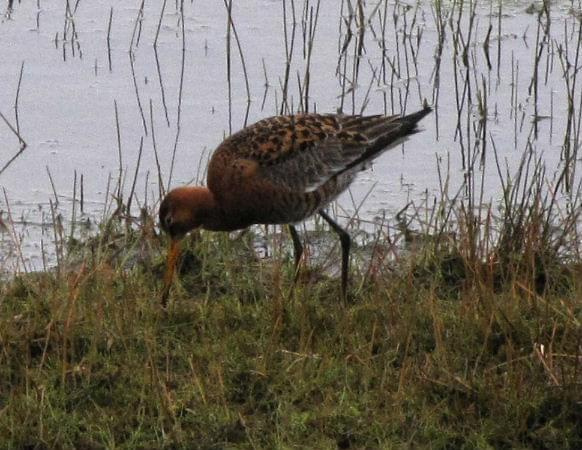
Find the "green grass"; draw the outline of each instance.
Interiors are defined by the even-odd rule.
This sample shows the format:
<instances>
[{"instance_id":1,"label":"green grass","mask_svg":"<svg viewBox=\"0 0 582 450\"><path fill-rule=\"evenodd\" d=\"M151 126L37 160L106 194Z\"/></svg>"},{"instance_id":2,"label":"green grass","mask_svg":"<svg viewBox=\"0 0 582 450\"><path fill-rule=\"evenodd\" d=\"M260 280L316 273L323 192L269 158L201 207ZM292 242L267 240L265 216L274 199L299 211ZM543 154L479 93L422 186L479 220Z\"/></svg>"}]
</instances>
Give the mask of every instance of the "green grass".
<instances>
[{"instance_id":1,"label":"green grass","mask_svg":"<svg viewBox=\"0 0 582 450\"><path fill-rule=\"evenodd\" d=\"M526 8L537 15L537 38L529 37L537 61L527 96L517 88L529 84L511 54L511 120L534 116L528 138L517 175L508 175L487 123L497 124L498 104L489 85L492 73L475 72L468 61L484 52L489 61L489 33L482 46L475 27L478 2L435 2L433 15L440 45L436 46L434 84L428 88L438 109L441 62L451 57L454 85L443 85L456 100L464 181L457 194L449 193L449 174L442 178L437 204L426 212L413 214L415 234L398 218L402 236L380 232L353 252L350 301L340 303L339 280L327 278L322 267L303 266L295 289L290 253L271 237L273 258L256 260L250 234L237 238L208 233L188 242L167 311L159 306L166 243L155 234L150 222L128 229L119 217L128 212L118 189L116 211L95 237L67 242L68 256L60 253L66 241L57 219L54 232L61 265L53 271L20 275L0 281L0 448L16 449L303 448L492 448L582 449L582 260L578 228L582 197L575 189L576 135L576 70L580 38L550 35L550 8ZM352 8L341 35L343 48L338 56L341 106L356 108L355 86L365 77L349 54L362 55L365 32L376 41L391 40L390 26L377 28L392 12L395 37L402 36L402 45L379 46L382 58L389 58L372 78L388 86L413 79L423 28L422 9L396 2L393 9L375 8L365 27ZM538 76L546 61L546 76L561 66L570 102L563 146L564 164L546 172L563 174L548 180L542 158L533 157L538 120L547 119L548 104L538 112ZM483 204L486 156L492 152L503 190L499 210ZM501 2L493 6L491 53L509 31L500 19L507 13ZM299 77L299 109L309 110L308 62L302 89ZM286 76L281 95L281 112L294 107ZM310 47L317 35L309 22L309 33L303 33L303 49ZM287 68L302 63L286 49ZM405 92L396 87L400 100L409 98L408 81ZM289 37L293 49L295 26ZM352 23L359 29L352 39ZM558 47L556 63L552 51Z\"/></svg>"},{"instance_id":2,"label":"green grass","mask_svg":"<svg viewBox=\"0 0 582 450\"><path fill-rule=\"evenodd\" d=\"M581 332L582 265L557 258L544 266L544 284L539 285L539 269L529 270L527 240L521 257L503 258L512 262L485 263L470 259L459 245L447 244L446 249L430 240L413 253L402 252L398 262L384 263L372 278L355 266L352 271L352 300L346 304L339 303L339 280L320 276L316 282L302 279L292 293L292 262L284 250L268 260L257 260L251 250L252 235L237 239L209 232L188 243L168 311L160 310L159 294L164 261L163 242L140 229L117 238L78 243L72 253L76 268L19 276L1 285L0 322L0 447L5 448L402 448L578 448L582 447ZM142 255L128 265L129 254Z\"/></svg>"}]
</instances>

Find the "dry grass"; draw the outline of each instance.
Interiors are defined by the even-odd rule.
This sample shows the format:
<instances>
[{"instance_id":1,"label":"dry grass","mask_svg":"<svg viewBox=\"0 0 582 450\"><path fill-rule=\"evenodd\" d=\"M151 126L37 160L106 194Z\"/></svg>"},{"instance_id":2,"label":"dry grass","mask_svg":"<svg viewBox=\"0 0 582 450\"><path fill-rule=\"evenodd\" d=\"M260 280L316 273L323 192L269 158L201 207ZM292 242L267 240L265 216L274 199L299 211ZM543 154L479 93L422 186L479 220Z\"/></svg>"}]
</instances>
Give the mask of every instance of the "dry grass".
<instances>
[{"instance_id":1,"label":"dry grass","mask_svg":"<svg viewBox=\"0 0 582 450\"><path fill-rule=\"evenodd\" d=\"M182 53L170 170L163 176L156 143L154 103L141 94L132 62L138 48L144 4L139 8L129 53L141 129L136 171L125 169L117 116L119 174L108 180L106 213L97 235L77 240L76 203L83 212L83 178L74 181L71 228L63 228L51 175L55 201L50 203L57 267L0 280L0 448L398 448L582 448L582 260L578 227L582 195L576 172L582 113L578 78L582 32L574 3L569 20L551 28L550 1L531 9L535 22L528 33L534 65L530 75L505 50L505 2L490 3L490 15L479 15L478 2L430 2L426 5L383 1L374 6L358 0L341 3L336 74L340 88L337 106L345 112L365 112L371 95L381 95L384 114L398 113L430 96L435 107L436 137L454 133L454 145L443 150L460 153L463 179L456 194L449 194L450 177L439 168L440 192L422 208L412 205L397 218L398 233L384 224L360 239L352 257L351 298L345 305L339 301L339 281L325 275L338 257L332 250L304 265L296 287L290 250L277 236L258 230L238 237L204 233L189 241L167 311L159 305L166 242L156 234L146 176L143 202L134 195L144 145L151 137L160 197L170 184L181 130L182 92L185 67L199 67L185 61L184 2L175 2L176 33ZM310 85L312 48L317 55L319 1L281 3L285 66L278 82L268 79L264 59L265 89L261 111L271 85L276 112L315 111L317 103ZM554 84L547 82L548 73L559 70L567 102L560 162L547 170L535 152L552 148ZM225 0L229 130L233 119L232 65L249 54L237 34L236 13ZM81 52L73 17L67 5L63 32L54 39L64 49ZM494 163L503 190L498 204L488 204L484 175ZM165 124L170 124L156 41L167 4L163 2L154 46ZM18 81L14 125L0 114L18 141L17 156L27 147L18 127ZM1 232L18 244L10 209L0 217ZM496 122L513 122L513 142L494 138ZM550 118L550 144L538 141L538 121ZM524 156L514 176L503 159L516 150ZM265 239L272 256L266 259L256 258L254 242ZM432 43L423 37L425 15L438 32ZM511 98L496 98L496 87L510 78ZM443 118L438 104L454 101L456 116ZM435 44L429 61L417 60L421 45ZM246 108L243 124L248 120L251 93L244 69ZM132 201L145 209L139 221L131 219ZM110 39L113 7L109 12L107 46L111 72ZM488 18L486 37L477 34L477 24ZM433 69L427 86L420 84L422 72ZM133 179L130 195L125 199L124 179ZM15 245L18 262L25 263L21 250ZM485 57L487 70L477 67Z\"/></svg>"},{"instance_id":2,"label":"dry grass","mask_svg":"<svg viewBox=\"0 0 582 450\"><path fill-rule=\"evenodd\" d=\"M582 445L580 395L582 263L567 245L576 231L566 225L574 216L561 217L563 234L558 244L541 231L551 222L547 204L535 194L530 202L506 204L506 215L481 226L480 231L498 227L497 233L472 235L467 226L469 214L462 204L449 206L451 219L441 237L426 230L407 236L414 250L379 245L368 264L352 270L352 302L338 303L339 280L319 276L317 281L302 280L292 291L292 262L285 246L267 261L255 258L252 232L236 238L206 232L189 242L168 311L161 310L158 296L164 260L162 240L152 232L151 224L127 229L124 222L112 219L97 237L70 247L67 269L19 276L3 284L0 308L0 440L6 448L187 448L260 447L360 448L389 447L577 448ZM519 233L522 237L518 247L507 247ZM376 242L386 243L378 232Z\"/></svg>"}]
</instances>

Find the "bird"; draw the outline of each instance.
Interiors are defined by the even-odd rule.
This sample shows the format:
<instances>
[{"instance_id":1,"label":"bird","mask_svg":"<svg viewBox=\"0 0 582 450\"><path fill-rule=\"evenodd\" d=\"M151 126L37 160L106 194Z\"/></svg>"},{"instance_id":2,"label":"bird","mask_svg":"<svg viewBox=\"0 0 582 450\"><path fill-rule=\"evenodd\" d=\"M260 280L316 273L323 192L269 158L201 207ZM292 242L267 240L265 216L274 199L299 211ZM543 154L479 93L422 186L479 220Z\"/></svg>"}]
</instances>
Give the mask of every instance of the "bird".
<instances>
[{"instance_id":1,"label":"bird","mask_svg":"<svg viewBox=\"0 0 582 450\"><path fill-rule=\"evenodd\" d=\"M180 242L191 230L200 229L222 232L241 230L256 224L288 225L294 248L294 260L296 272L304 249L295 225L318 213L339 236L342 251L341 282L342 299L346 299L351 240L349 234L325 211L325 207L348 188L359 172L370 167L373 160L389 149L400 144L419 131L418 122L433 110L425 101L422 110L406 115L358 115L309 113L277 116L263 119L227 137L214 151L208 165L206 186L180 186L169 191L162 200L159 209L159 226L170 238L161 303L166 306L180 252Z\"/></svg>"}]
</instances>

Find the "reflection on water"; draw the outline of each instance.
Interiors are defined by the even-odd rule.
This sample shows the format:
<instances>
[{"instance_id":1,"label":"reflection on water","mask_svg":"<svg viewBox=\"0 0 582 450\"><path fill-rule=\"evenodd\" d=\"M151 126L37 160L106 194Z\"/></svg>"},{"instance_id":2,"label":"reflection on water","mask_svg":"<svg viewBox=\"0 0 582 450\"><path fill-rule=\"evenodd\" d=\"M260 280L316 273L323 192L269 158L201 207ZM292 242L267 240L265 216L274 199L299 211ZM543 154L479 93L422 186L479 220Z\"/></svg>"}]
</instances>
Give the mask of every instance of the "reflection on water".
<instances>
[{"instance_id":1,"label":"reflection on water","mask_svg":"<svg viewBox=\"0 0 582 450\"><path fill-rule=\"evenodd\" d=\"M498 201L500 184L494 150L502 172L515 170L526 151L543 152L550 180L566 166L574 168L579 144L581 90L574 85L575 56L580 44L580 2L563 1L545 5L527 2L465 2L462 10L457 3L381 1L371 2L314 0L233 2L230 23L224 2L182 2L150 2L82 1L62 3L42 1L9 3L0 23L0 114L0 168L21 152L0 175L2 220L7 222L9 207L15 230L1 232L2 267L13 268L15 255L37 269L55 258L53 223L60 217L66 230L72 218L81 223L98 223L111 196L135 194L133 214L142 206L154 208L161 188L202 179L207 156L225 135L266 116L293 111L395 113L417 109L425 98L436 107L436 113L422 123L426 129L403 147L381 157L339 201L341 215L356 212L364 219L395 213L411 200L418 204L442 197L443 181L450 174L449 189L452 197L468 179L463 195L482 190L480 201ZM561 182L565 187L576 186L575 172L569 170Z\"/></svg>"}]
</instances>

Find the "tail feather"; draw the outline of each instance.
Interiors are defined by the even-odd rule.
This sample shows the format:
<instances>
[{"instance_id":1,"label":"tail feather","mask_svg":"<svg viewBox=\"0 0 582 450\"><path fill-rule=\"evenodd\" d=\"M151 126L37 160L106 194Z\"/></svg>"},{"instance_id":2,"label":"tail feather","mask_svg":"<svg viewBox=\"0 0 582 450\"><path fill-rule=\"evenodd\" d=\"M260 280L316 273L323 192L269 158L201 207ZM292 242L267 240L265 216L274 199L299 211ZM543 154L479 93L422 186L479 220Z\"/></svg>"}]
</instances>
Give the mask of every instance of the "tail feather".
<instances>
[{"instance_id":1,"label":"tail feather","mask_svg":"<svg viewBox=\"0 0 582 450\"><path fill-rule=\"evenodd\" d=\"M341 121L342 129L347 131L364 133L369 129L387 121L391 118L386 116L381 115L365 116L357 115L359 116L344 116L343 120ZM393 115L392 118L396 118Z\"/></svg>"},{"instance_id":2,"label":"tail feather","mask_svg":"<svg viewBox=\"0 0 582 450\"><path fill-rule=\"evenodd\" d=\"M387 117L383 117L378 121L375 116L371 127L363 127L358 130L367 137L369 142L368 148L364 151L360 157L353 161L342 170L338 175L357 167L365 166L365 163L374 159L387 149L402 142L409 136L420 131L417 127L419 121L433 110L426 104L423 109L411 114L400 117L393 116Z\"/></svg>"},{"instance_id":3,"label":"tail feather","mask_svg":"<svg viewBox=\"0 0 582 450\"><path fill-rule=\"evenodd\" d=\"M427 106L421 110L411 114L398 118L385 127L385 132L379 132L368 150L361 156L368 158L372 158L376 153L381 152L384 148L389 147L391 143L395 141L416 133L420 131L417 127L419 121L432 111L432 108Z\"/></svg>"}]
</instances>

